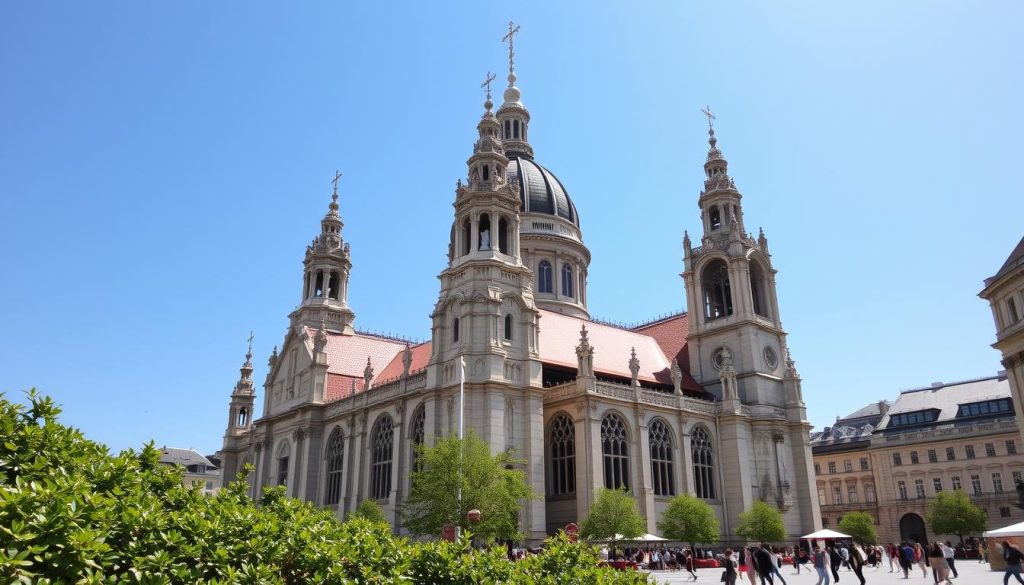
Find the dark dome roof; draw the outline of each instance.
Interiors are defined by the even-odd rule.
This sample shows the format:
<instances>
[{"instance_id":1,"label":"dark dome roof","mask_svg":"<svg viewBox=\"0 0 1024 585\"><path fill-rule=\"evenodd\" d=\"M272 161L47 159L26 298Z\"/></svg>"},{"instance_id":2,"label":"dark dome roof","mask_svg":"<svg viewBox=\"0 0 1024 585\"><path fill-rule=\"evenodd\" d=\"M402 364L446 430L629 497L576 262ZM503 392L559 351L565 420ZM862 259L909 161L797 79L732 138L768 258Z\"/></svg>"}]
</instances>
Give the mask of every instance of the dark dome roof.
<instances>
[{"instance_id":1,"label":"dark dome roof","mask_svg":"<svg viewBox=\"0 0 1024 585\"><path fill-rule=\"evenodd\" d=\"M569 221L579 227L579 219L576 209L564 187L553 173L529 159L518 157L509 162L507 174L509 180L519 180L520 185L521 211L525 213L544 214L556 216Z\"/></svg>"}]
</instances>

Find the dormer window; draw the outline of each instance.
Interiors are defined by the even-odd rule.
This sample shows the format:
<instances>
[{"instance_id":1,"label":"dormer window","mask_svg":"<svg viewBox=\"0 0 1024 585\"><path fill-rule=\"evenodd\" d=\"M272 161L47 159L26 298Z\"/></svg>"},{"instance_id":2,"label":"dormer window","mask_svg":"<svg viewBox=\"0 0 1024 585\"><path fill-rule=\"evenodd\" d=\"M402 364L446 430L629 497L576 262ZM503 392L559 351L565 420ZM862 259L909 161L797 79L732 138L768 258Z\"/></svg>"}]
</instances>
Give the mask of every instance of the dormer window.
<instances>
[{"instance_id":1,"label":"dormer window","mask_svg":"<svg viewBox=\"0 0 1024 585\"><path fill-rule=\"evenodd\" d=\"M956 418L962 418L1001 415L1014 415L1014 410L1011 398L1001 398L1003 399L990 400L964 404L959 405Z\"/></svg>"},{"instance_id":2,"label":"dormer window","mask_svg":"<svg viewBox=\"0 0 1024 585\"><path fill-rule=\"evenodd\" d=\"M897 427L912 426L927 424L936 421L939 414L939 410L934 409L894 414L890 416L889 428Z\"/></svg>"}]
</instances>

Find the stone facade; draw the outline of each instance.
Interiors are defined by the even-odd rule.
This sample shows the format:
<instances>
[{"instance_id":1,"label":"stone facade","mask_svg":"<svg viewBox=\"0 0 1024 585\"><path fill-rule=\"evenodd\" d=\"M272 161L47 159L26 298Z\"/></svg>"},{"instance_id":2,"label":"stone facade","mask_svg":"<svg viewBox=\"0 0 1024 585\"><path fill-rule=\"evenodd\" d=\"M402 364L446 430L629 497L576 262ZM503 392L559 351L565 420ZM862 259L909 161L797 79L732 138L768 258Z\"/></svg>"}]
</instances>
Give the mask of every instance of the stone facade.
<instances>
[{"instance_id":1,"label":"stone facade","mask_svg":"<svg viewBox=\"0 0 1024 585\"><path fill-rule=\"evenodd\" d=\"M811 437L823 525L835 528L845 512L862 511L870 513L878 525L879 538L885 543L903 540L957 540L955 535L934 535L926 520L927 504L941 490L963 489L976 504L988 512L990 530L1024 520L1024 511L1018 510L1014 483L1024 475L1024 461L1008 379L1002 375L955 384L937 384L925 388L903 392L893 404L870 405ZM863 412L874 409L873 420Z\"/></svg>"},{"instance_id":2,"label":"stone facade","mask_svg":"<svg viewBox=\"0 0 1024 585\"><path fill-rule=\"evenodd\" d=\"M590 260L576 208L559 180L534 161L527 131L530 120L511 70L502 106L493 114L489 92L465 178L457 181L447 267L439 274L441 291L431 317L431 340L421 345L359 332L347 299L352 254L342 238L336 187L319 235L306 251L301 303L290 315L291 326L281 346L270 355L261 419L251 420L255 398L250 354L231 398L222 456L225 476L230 478L248 462L255 467L249 478L253 497L268 485L286 484L288 494L332 507L342 516L368 497L377 500L400 532L398 508L408 493L414 446L454 432L458 425L460 381L465 389L464 422L497 451L512 447L524 460L527 479L542 499L525 502L521 518L528 540L535 542L569 523L583 520L598 487L629 487L652 531L671 496L688 492L703 498L720 514L725 541L736 541L736 517L759 498L781 508L790 535L810 532L820 525L800 378L787 349L775 295L775 275L764 232L755 238L744 231L741 200L713 133L705 168L706 180L698 201L704 223L700 247L685 237L684 285L687 303L694 310L628 329L590 320L585 282Z\"/></svg>"},{"instance_id":3,"label":"stone facade","mask_svg":"<svg viewBox=\"0 0 1024 585\"><path fill-rule=\"evenodd\" d=\"M994 277L985 280L985 288L978 295L990 302L996 327L997 341L992 346L1001 353L1015 403L1019 409L1024 407L1024 239L1023 237ZM1024 437L1024 421L1020 421L1022 437Z\"/></svg>"}]
</instances>

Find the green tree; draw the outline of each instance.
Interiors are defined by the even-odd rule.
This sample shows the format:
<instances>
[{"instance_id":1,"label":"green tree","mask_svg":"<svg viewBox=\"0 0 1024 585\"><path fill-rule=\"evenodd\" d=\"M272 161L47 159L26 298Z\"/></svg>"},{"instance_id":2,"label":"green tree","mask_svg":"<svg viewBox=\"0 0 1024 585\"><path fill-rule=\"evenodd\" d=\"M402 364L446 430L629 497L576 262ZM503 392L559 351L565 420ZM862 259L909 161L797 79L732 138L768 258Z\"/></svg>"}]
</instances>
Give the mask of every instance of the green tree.
<instances>
[{"instance_id":1,"label":"green tree","mask_svg":"<svg viewBox=\"0 0 1024 585\"><path fill-rule=\"evenodd\" d=\"M411 474L412 487L401 511L404 527L414 534L438 536L446 523L456 525L484 539L517 539L521 537L518 520L522 501L538 497L526 482L524 473L515 467L525 462L513 457L511 450L492 455L489 447L470 430L463 441L453 436L439 439L433 447L417 446L419 469ZM468 521L467 512L474 509L481 511L481 521L473 523Z\"/></svg>"},{"instance_id":2,"label":"green tree","mask_svg":"<svg viewBox=\"0 0 1024 585\"><path fill-rule=\"evenodd\" d=\"M718 541L720 537L720 530L718 518L710 505L695 496L684 494L672 498L657 525L661 535L671 540L690 543L694 545L698 543L713 543Z\"/></svg>"},{"instance_id":3,"label":"green tree","mask_svg":"<svg viewBox=\"0 0 1024 585\"><path fill-rule=\"evenodd\" d=\"M877 543L877 534L872 516L865 512L849 512L843 516L838 525L840 531L851 536L858 543L867 545Z\"/></svg>"},{"instance_id":4,"label":"green tree","mask_svg":"<svg viewBox=\"0 0 1024 585\"><path fill-rule=\"evenodd\" d=\"M364 518L372 522L389 524L387 519L383 510L376 500L370 499L364 499L357 507L354 511L350 512L347 519L357 518Z\"/></svg>"},{"instance_id":5,"label":"green tree","mask_svg":"<svg viewBox=\"0 0 1024 585\"><path fill-rule=\"evenodd\" d=\"M631 493L625 490L607 489L599 489L587 515L581 526L581 536L586 539L594 539L609 540L613 553L619 536L628 539L642 535L646 530L646 522L637 509L635 501Z\"/></svg>"},{"instance_id":6,"label":"green tree","mask_svg":"<svg viewBox=\"0 0 1024 585\"><path fill-rule=\"evenodd\" d=\"M967 494L960 490L938 492L928 507L926 518L934 534L954 534L958 536L962 545L964 535L978 534L983 532L987 525L987 515L985 510L973 504Z\"/></svg>"},{"instance_id":7,"label":"green tree","mask_svg":"<svg viewBox=\"0 0 1024 585\"><path fill-rule=\"evenodd\" d=\"M736 533L741 536L750 540L762 543L783 541L786 537L786 532L781 513L777 508L757 499L750 509L740 513Z\"/></svg>"}]
</instances>

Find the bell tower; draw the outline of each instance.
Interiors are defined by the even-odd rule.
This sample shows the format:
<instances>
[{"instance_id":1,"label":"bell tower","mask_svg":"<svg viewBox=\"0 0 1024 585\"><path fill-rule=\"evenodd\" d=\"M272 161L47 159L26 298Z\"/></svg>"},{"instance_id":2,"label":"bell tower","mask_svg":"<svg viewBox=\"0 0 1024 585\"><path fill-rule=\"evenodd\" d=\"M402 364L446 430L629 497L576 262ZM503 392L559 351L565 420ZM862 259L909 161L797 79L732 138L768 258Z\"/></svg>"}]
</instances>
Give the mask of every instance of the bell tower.
<instances>
[{"instance_id":1,"label":"bell tower","mask_svg":"<svg viewBox=\"0 0 1024 585\"><path fill-rule=\"evenodd\" d=\"M304 271L301 304L289 316L292 326L299 324L315 328L325 323L328 329L347 335L354 334L353 323L355 315L346 303L351 266L350 246L342 240L341 232L344 225L339 214L338 193L337 185L342 173L336 172L333 181L332 201L327 212L321 222L321 232L306 249L304 260Z\"/></svg>"},{"instance_id":2,"label":"bell tower","mask_svg":"<svg viewBox=\"0 0 1024 585\"><path fill-rule=\"evenodd\" d=\"M706 108L709 121L709 150L704 164L705 182L698 199L702 222L702 234L699 246L693 246L688 232L684 236L684 254L687 303L691 315L689 337L690 357L694 375L705 388L721 397L727 396L719 379L724 354L732 358L737 375L736 394L742 401L782 406L786 403L779 382L784 374L783 360L787 353L776 297L775 273L768 250L767 239L762 230L756 238L745 231L742 197L728 171L728 163L718 146L713 125L714 115Z\"/></svg>"}]
</instances>

